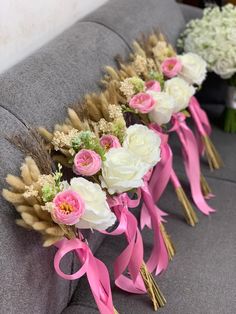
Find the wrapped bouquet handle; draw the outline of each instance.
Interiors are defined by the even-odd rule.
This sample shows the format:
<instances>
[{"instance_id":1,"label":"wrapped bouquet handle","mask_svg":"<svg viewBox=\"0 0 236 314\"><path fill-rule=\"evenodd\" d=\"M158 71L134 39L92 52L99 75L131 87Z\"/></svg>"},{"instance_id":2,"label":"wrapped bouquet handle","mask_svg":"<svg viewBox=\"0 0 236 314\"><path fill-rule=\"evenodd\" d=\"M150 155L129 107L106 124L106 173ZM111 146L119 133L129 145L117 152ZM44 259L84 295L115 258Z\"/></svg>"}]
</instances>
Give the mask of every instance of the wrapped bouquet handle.
<instances>
[{"instance_id":1,"label":"wrapped bouquet handle","mask_svg":"<svg viewBox=\"0 0 236 314\"><path fill-rule=\"evenodd\" d=\"M178 136L182 146L182 151L186 173L188 177L190 185L192 197L195 204L201 212L207 215L216 210L212 208L206 203L203 195L201 190L200 177L200 164L198 150L196 141L194 136L192 132L185 122L186 116L182 113L178 113L173 116L172 121L173 126L170 131L171 132L175 131Z\"/></svg>"},{"instance_id":2,"label":"wrapped bouquet handle","mask_svg":"<svg viewBox=\"0 0 236 314\"><path fill-rule=\"evenodd\" d=\"M55 256L54 261L54 267L58 275L64 279L71 280L75 280L81 278L85 273L88 279L91 290L99 310L101 314L112 314L117 313L113 306L111 290L108 270L107 269L103 262L102 262L94 256L87 244L83 242L77 238L71 239L64 239L57 244L58 250ZM66 274L62 271L60 267L60 263L64 256L70 252L73 252L74 250L82 265L78 271L73 274Z\"/></svg>"}]
</instances>

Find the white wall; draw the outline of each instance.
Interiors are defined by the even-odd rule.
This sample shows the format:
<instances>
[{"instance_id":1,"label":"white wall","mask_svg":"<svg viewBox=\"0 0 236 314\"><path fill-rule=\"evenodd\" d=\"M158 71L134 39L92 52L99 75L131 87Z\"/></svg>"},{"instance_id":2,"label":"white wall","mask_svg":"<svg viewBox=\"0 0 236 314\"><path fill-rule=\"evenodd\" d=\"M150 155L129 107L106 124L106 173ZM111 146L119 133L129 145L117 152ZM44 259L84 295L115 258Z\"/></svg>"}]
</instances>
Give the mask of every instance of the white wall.
<instances>
[{"instance_id":1,"label":"white wall","mask_svg":"<svg viewBox=\"0 0 236 314\"><path fill-rule=\"evenodd\" d=\"M4 71L30 54L81 18L107 1L108 0L0 0L0 73Z\"/></svg>"}]
</instances>

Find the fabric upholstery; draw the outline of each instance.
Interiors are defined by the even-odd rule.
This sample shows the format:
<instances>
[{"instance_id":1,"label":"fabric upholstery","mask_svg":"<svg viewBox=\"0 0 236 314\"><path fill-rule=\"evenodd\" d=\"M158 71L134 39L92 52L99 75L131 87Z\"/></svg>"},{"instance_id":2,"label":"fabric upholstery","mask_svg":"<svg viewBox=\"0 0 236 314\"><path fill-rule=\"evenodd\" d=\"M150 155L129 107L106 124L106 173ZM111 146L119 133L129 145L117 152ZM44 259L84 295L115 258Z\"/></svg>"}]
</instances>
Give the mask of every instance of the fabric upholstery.
<instances>
[{"instance_id":1,"label":"fabric upholstery","mask_svg":"<svg viewBox=\"0 0 236 314\"><path fill-rule=\"evenodd\" d=\"M27 125L34 126L44 125L49 128L55 124L65 119L67 106L77 101L87 93L98 90L98 84L101 78L104 65L114 65L114 56L119 53L125 57L129 51L126 45L115 33L103 26L87 22L79 22L31 56L2 75L0 77L0 105L6 108L14 114Z\"/></svg>"},{"instance_id":2,"label":"fabric upholstery","mask_svg":"<svg viewBox=\"0 0 236 314\"><path fill-rule=\"evenodd\" d=\"M200 18L202 17L202 14L203 10L199 8L184 4L180 4L180 7L184 17L186 23L188 23L190 20Z\"/></svg>"},{"instance_id":3,"label":"fabric upholstery","mask_svg":"<svg viewBox=\"0 0 236 314\"><path fill-rule=\"evenodd\" d=\"M178 36L184 27L185 21L179 6L174 0L123 0L110 0L110 1L96 10L86 17L85 16L84 20L98 23L104 25L118 34L124 39L127 45L131 46L134 39L140 37L141 33L146 33L151 32L153 28L158 29L167 36L168 40L173 44L175 44ZM172 22L171 24L170 21L174 21L174 28Z\"/></svg>"}]
</instances>

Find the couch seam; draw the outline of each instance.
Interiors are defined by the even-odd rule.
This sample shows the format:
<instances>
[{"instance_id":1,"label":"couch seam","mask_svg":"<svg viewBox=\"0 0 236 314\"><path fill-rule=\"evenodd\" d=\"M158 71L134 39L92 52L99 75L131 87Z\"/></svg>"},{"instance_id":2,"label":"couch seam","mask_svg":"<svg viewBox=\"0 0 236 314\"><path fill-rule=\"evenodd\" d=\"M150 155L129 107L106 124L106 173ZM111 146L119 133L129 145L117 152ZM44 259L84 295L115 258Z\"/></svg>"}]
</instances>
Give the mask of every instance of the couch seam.
<instances>
[{"instance_id":1,"label":"couch seam","mask_svg":"<svg viewBox=\"0 0 236 314\"><path fill-rule=\"evenodd\" d=\"M29 130L30 130L30 127L26 124L22 118L18 117L19 116L7 108L3 105L0 104L0 108L2 108L12 115L24 126Z\"/></svg>"},{"instance_id":2,"label":"couch seam","mask_svg":"<svg viewBox=\"0 0 236 314\"><path fill-rule=\"evenodd\" d=\"M83 20L83 22L87 22L103 26L104 27L109 30L115 34L127 45L128 49L132 52L132 48L129 44L127 40L119 33L109 26L101 22L91 20L87 19L85 20Z\"/></svg>"}]
</instances>

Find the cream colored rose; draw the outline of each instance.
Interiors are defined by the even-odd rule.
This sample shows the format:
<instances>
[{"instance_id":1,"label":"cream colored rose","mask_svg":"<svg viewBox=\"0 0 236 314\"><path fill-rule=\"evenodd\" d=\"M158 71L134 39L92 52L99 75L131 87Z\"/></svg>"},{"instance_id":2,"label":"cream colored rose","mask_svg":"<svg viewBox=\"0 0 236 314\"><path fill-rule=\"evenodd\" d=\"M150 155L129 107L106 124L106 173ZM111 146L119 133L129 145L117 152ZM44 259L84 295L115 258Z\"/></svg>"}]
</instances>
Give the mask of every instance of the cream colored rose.
<instances>
[{"instance_id":1,"label":"cream colored rose","mask_svg":"<svg viewBox=\"0 0 236 314\"><path fill-rule=\"evenodd\" d=\"M88 229L105 230L116 222L116 217L109 207L109 206L106 200L106 194L101 188L98 184L93 183L81 177L77 177L70 180L70 189L78 193L84 201L85 205L85 211L78 223L76 223L76 227L80 229Z\"/></svg>"},{"instance_id":2,"label":"cream colored rose","mask_svg":"<svg viewBox=\"0 0 236 314\"><path fill-rule=\"evenodd\" d=\"M151 169L154 165L155 166L160 159L160 148L161 140L158 134L151 130L146 126L137 124L131 126L127 129L123 144L123 147L135 154L144 163Z\"/></svg>"},{"instance_id":3,"label":"cream colored rose","mask_svg":"<svg viewBox=\"0 0 236 314\"><path fill-rule=\"evenodd\" d=\"M154 99L156 103L155 107L154 108L148 115L151 122L155 122L156 123L160 126L169 122L173 113L175 106L175 101L173 97L165 92L161 92L149 91L149 92Z\"/></svg>"},{"instance_id":4,"label":"cream colored rose","mask_svg":"<svg viewBox=\"0 0 236 314\"><path fill-rule=\"evenodd\" d=\"M219 75L224 79L229 79L235 72L236 74L236 57L235 55L233 59L233 55L230 55L229 57L229 52L227 57L223 56L222 58L219 58L215 64L212 69L215 73Z\"/></svg>"},{"instance_id":5,"label":"cream colored rose","mask_svg":"<svg viewBox=\"0 0 236 314\"><path fill-rule=\"evenodd\" d=\"M194 87L186 82L186 81L178 77L176 77L166 81L164 87L165 92L172 96L175 100L175 106L174 111L175 113L180 111L186 108L188 105L191 97L194 95L195 91Z\"/></svg>"},{"instance_id":6,"label":"cream colored rose","mask_svg":"<svg viewBox=\"0 0 236 314\"><path fill-rule=\"evenodd\" d=\"M106 159L103 163L102 168L102 174L100 177L102 187L106 188L111 195L115 193L122 193L141 186L143 185L143 177L147 172L149 168L147 164L143 163L135 154L123 147L119 148L113 148L109 150L106 154Z\"/></svg>"},{"instance_id":7,"label":"cream colored rose","mask_svg":"<svg viewBox=\"0 0 236 314\"><path fill-rule=\"evenodd\" d=\"M178 56L178 57L182 64L182 68L178 76L184 79L190 84L194 84L201 85L204 80L206 76L207 70L207 65L205 61L198 55L194 53L186 53L186 54Z\"/></svg>"}]
</instances>

